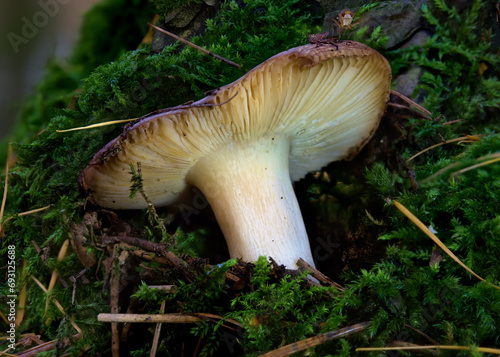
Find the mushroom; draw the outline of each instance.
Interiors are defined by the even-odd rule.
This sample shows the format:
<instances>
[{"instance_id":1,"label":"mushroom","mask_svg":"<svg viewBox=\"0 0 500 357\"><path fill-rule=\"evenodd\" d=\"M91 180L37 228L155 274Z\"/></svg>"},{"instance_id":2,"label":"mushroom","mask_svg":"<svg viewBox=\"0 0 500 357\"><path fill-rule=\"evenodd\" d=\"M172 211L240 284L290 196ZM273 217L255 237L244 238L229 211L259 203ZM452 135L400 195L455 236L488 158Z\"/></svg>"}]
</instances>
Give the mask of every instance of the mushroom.
<instances>
[{"instance_id":1,"label":"mushroom","mask_svg":"<svg viewBox=\"0 0 500 357\"><path fill-rule=\"evenodd\" d=\"M391 76L390 66L382 55L365 45L352 41L333 42L321 41L285 51L270 58L234 82L213 91L197 102L148 114L124 129L123 133L100 150L80 175L80 186L90 194L90 199L100 206L113 209L141 209L149 205L138 195L131 199L128 194L131 185L130 164L141 163L144 190L154 206L173 205L194 185L206 196L225 237L231 257L253 262L261 255L273 257L277 263L296 269L296 262L300 257L313 266L314 262L300 209L291 183L302 178L309 172L320 169L332 161L353 158L373 135L384 112L389 96Z\"/></svg>"}]
</instances>

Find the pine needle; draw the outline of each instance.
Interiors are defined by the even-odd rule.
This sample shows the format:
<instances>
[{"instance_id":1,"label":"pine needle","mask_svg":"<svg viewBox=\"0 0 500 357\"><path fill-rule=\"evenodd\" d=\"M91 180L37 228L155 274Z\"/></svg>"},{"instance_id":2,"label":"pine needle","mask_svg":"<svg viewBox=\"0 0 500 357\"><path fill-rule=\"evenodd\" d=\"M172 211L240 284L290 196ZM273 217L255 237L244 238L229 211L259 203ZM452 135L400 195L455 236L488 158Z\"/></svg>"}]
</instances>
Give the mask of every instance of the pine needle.
<instances>
[{"instance_id":1,"label":"pine needle","mask_svg":"<svg viewBox=\"0 0 500 357\"><path fill-rule=\"evenodd\" d=\"M455 177L455 176L463 174L463 173L477 168L495 163L500 161L500 158L496 158L480 163L476 164L466 168L460 170L452 174L454 175L451 176Z\"/></svg>"},{"instance_id":2,"label":"pine needle","mask_svg":"<svg viewBox=\"0 0 500 357\"><path fill-rule=\"evenodd\" d=\"M466 136L448 140L445 141L431 146L419 152L411 157L407 160L406 159L407 164L409 162L420 155L430 150L443 145L455 142L466 143L474 142L477 141L481 141L480 137L471 135Z\"/></svg>"},{"instance_id":3,"label":"pine needle","mask_svg":"<svg viewBox=\"0 0 500 357\"><path fill-rule=\"evenodd\" d=\"M27 283L26 279L27 269L27 263L26 259L24 259L22 273L23 278L22 281L22 286L20 290L18 308L17 310L15 324L17 329L20 326L24 318L25 313L26 309L26 303Z\"/></svg>"},{"instance_id":4,"label":"pine needle","mask_svg":"<svg viewBox=\"0 0 500 357\"><path fill-rule=\"evenodd\" d=\"M66 255L67 250L69 245L69 239L66 239L62 246L61 246L57 259L58 261L62 261L62 260ZM58 273L55 269L52 273L51 279L49 285L47 293L50 293L53 289L57 280L58 274ZM45 311L44 316L47 312L48 308L50 302L48 298L46 301Z\"/></svg>"},{"instance_id":5,"label":"pine needle","mask_svg":"<svg viewBox=\"0 0 500 357\"><path fill-rule=\"evenodd\" d=\"M356 352L367 351L377 351L400 350L413 350L430 349L457 350L461 350L470 351L472 348L465 346L443 345L431 345L425 346L426 345L422 346L397 347L374 347L358 348L355 350ZM481 347L476 348L479 352L486 353L500 354L500 349Z\"/></svg>"},{"instance_id":6,"label":"pine needle","mask_svg":"<svg viewBox=\"0 0 500 357\"><path fill-rule=\"evenodd\" d=\"M153 40L153 35L154 33L153 28L150 27L147 33L142 40L140 45L139 48L142 48L144 44L151 44ZM152 23L156 23L160 17L160 15L156 14L155 14L151 22Z\"/></svg>"},{"instance_id":7,"label":"pine needle","mask_svg":"<svg viewBox=\"0 0 500 357\"><path fill-rule=\"evenodd\" d=\"M499 287L488 282L484 279L475 273L461 261L441 242L437 236L433 233L415 216L403 205L396 201L392 201L396 207L420 229L428 236L445 252L454 260L470 273L480 280L485 282L495 288L500 290L500 287Z\"/></svg>"},{"instance_id":8,"label":"pine needle","mask_svg":"<svg viewBox=\"0 0 500 357\"><path fill-rule=\"evenodd\" d=\"M241 66L225 58L211 52L188 41L174 34L154 25L150 23L147 24L152 27L158 31L168 35L169 36L194 48L200 51L217 59L226 63L239 69L241 69Z\"/></svg>"},{"instance_id":9,"label":"pine needle","mask_svg":"<svg viewBox=\"0 0 500 357\"><path fill-rule=\"evenodd\" d=\"M66 316L66 313L64 309L57 299L52 299L52 301L61 312L62 314ZM48 291L46 287L36 278L33 276L31 276L32 280L34 280L41 289L46 293L48 293ZM68 317L68 319L74 328L81 334L82 334L82 330L70 319Z\"/></svg>"},{"instance_id":10,"label":"pine needle","mask_svg":"<svg viewBox=\"0 0 500 357\"><path fill-rule=\"evenodd\" d=\"M6 161L5 174L5 181L4 190L1 207L0 208L0 223L3 218L6 202L8 190L8 177L11 159L12 159L13 151L12 147L9 143L8 150L8 156ZM0 227L0 231L1 237L4 237L3 228L3 223Z\"/></svg>"},{"instance_id":11,"label":"pine needle","mask_svg":"<svg viewBox=\"0 0 500 357\"><path fill-rule=\"evenodd\" d=\"M123 123L134 121L138 119L139 118L135 118L131 119L127 119L110 121L94 124L88 126L82 127L78 127L69 129L61 130L56 130L56 132L61 133L63 133L73 131L85 130L106 126Z\"/></svg>"},{"instance_id":12,"label":"pine needle","mask_svg":"<svg viewBox=\"0 0 500 357\"><path fill-rule=\"evenodd\" d=\"M2 312L0 309L0 318L4 321L7 326L9 326L10 323L7 318Z\"/></svg>"},{"instance_id":13,"label":"pine needle","mask_svg":"<svg viewBox=\"0 0 500 357\"><path fill-rule=\"evenodd\" d=\"M0 231L1 237L4 237L4 227L7 222L17 217L20 217L28 215L42 211L47 209L51 207L52 205L51 203L50 205L40 208L24 212L18 214L10 217L0 224Z\"/></svg>"},{"instance_id":14,"label":"pine needle","mask_svg":"<svg viewBox=\"0 0 500 357\"><path fill-rule=\"evenodd\" d=\"M488 161L478 164L473 165L469 167L458 171L451 175L456 176L467 171L471 170L484 165L482 164L490 164L499 161L496 159L500 159L500 153L495 153L490 155L484 156L476 159L476 161L480 161L484 160L489 159ZM430 181L439 176L443 173L459 165L459 162L455 162L443 168L426 178L421 181L422 184L426 182Z\"/></svg>"}]
</instances>

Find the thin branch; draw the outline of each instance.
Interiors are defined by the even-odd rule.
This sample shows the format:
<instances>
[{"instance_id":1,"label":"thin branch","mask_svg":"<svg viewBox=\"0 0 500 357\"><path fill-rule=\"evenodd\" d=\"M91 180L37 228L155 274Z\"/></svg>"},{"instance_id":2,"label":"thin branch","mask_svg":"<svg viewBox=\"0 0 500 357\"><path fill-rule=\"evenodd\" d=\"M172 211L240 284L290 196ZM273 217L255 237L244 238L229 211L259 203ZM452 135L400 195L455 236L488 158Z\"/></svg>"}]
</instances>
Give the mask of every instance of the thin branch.
<instances>
[{"instance_id":1,"label":"thin branch","mask_svg":"<svg viewBox=\"0 0 500 357\"><path fill-rule=\"evenodd\" d=\"M414 106L417 110L426 115L428 119L431 119L431 112L422 106L412 100L401 93L398 93L400 92L394 90L390 90L390 93L398 97L404 101L412 106Z\"/></svg>"},{"instance_id":2,"label":"thin branch","mask_svg":"<svg viewBox=\"0 0 500 357\"><path fill-rule=\"evenodd\" d=\"M288 345L282 347L267 353L261 355L258 357L281 357L288 356L294 353L308 349L334 339L343 338L349 335L360 332L370 326L371 322L363 322L357 324L333 331L332 331L316 336Z\"/></svg>"},{"instance_id":3,"label":"thin branch","mask_svg":"<svg viewBox=\"0 0 500 357\"><path fill-rule=\"evenodd\" d=\"M120 279L120 270L112 267L110 282L110 301L111 313L118 313L119 309L119 301ZM112 346L111 344L112 357L120 357L120 348L119 327L117 323L113 322L111 325L112 339L111 337ZM115 264L118 259L117 247L116 244L113 248L113 254L114 262L111 264Z\"/></svg>"},{"instance_id":4,"label":"thin branch","mask_svg":"<svg viewBox=\"0 0 500 357\"><path fill-rule=\"evenodd\" d=\"M345 289L339 284L335 282L319 271L315 268L313 267L301 258L297 261L297 266L301 267L310 272L311 275L319 281L326 284L333 286L338 290L340 291L344 291Z\"/></svg>"},{"instance_id":5,"label":"thin branch","mask_svg":"<svg viewBox=\"0 0 500 357\"><path fill-rule=\"evenodd\" d=\"M241 66L231 61L213 53L188 41L174 34L154 25L150 23L147 24L149 25L158 31L159 31L172 37L179 41L184 43L204 53L224 62L241 70Z\"/></svg>"},{"instance_id":6,"label":"thin branch","mask_svg":"<svg viewBox=\"0 0 500 357\"><path fill-rule=\"evenodd\" d=\"M40 353L45 351L49 351L55 349L60 342L60 341L56 340L52 340L54 341L47 342L41 345L36 346L20 353L15 356L22 357L32 357L36 356ZM79 333L72 336L72 338L76 341L80 340L83 334Z\"/></svg>"},{"instance_id":7,"label":"thin branch","mask_svg":"<svg viewBox=\"0 0 500 357\"><path fill-rule=\"evenodd\" d=\"M439 345L439 343L433 339L423 332L405 323L404 325L409 328L421 335L425 337L431 343L434 345Z\"/></svg>"},{"instance_id":8,"label":"thin branch","mask_svg":"<svg viewBox=\"0 0 500 357\"><path fill-rule=\"evenodd\" d=\"M193 274L189 271L189 265L183 260L178 257L172 252L165 250L169 247L167 245L161 244L156 243L139 238L135 237L119 236L104 236L102 240L103 244L108 244L118 242L129 244L145 250L149 251L166 258L170 264L181 271L185 276L188 281L193 282L194 278Z\"/></svg>"},{"instance_id":9,"label":"thin branch","mask_svg":"<svg viewBox=\"0 0 500 357\"><path fill-rule=\"evenodd\" d=\"M162 323L157 323L155 330L152 348L150 353L150 357L155 357L159 341L160 332L161 332ZM160 314L164 314L165 310L165 300L163 300L161 304L160 310Z\"/></svg>"},{"instance_id":10,"label":"thin branch","mask_svg":"<svg viewBox=\"0 0 500 357\"><path fill-rule=\"evenodd\" d=\"M98 316L98 322L125 323L170 323L174 324L179 323L196 323L208 319L222 320L224 318L217 315L205 313L197 313L183 314L179 313L161 314L128 314L118 313L114 314L106 313L100 313ZM225 320L228 322L238 326L243 326L235 320Z\"/></svg>"}]
</instances>

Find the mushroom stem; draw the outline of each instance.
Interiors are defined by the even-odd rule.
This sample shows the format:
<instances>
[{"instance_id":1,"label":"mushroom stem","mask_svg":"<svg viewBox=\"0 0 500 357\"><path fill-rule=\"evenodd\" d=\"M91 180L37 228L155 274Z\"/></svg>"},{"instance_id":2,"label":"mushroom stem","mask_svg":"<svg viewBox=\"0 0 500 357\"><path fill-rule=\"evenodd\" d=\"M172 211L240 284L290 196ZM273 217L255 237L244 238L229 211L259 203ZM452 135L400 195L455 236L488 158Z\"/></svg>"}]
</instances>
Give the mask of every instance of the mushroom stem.
<instances>
[{"instance_id":1,"label":"mushroom stem","mask_svg":"<svg viewBox=\"0 0 500 357\"><path fill-rule=\"evenodd\" d=\"M289 171L289 163L290 142L286 136L265 136L258 141L244 142L234 142L220 148L197 162L187 175L187 182L201 190L210 204L224 235L232 258L241 258L247 261L256 261L260 255L270 256L280 264L295 269L297 260L301 257L310 264L314 265L308 238L299 206L291 182Z\"/></svg>"}]
</instances>

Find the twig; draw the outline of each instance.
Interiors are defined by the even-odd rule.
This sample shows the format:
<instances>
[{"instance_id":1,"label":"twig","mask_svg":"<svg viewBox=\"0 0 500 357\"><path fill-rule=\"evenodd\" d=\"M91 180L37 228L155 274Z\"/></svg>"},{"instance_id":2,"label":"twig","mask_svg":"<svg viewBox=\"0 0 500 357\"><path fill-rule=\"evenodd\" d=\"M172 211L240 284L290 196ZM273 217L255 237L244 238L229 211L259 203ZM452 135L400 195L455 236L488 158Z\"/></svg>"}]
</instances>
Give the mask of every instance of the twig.
<instances>
[{"instance_id":1,"label":"twig","mask_svg":"<svg viewBox=\"0 0 500 357\"><path fill-rule=\"evenodd\" d=\"M453 252L452 252L441 242L437 236L433 233L415 216L403 205L396 201L392 201L396 207L420 229L428 236L446 253L454 260L465 269L470 273L480 280L490 285L495 288L500 290L500 287L490 283L478 275L474 272L455 256Z\"/></svg>"},{"instance_id":2,"label":"twig","mask_svg":"<svg viewBox=\"0 0 500 357\"><path fill-rule=\"evenodd\" d=\"M199 354L201 346L202 340L203 335L201 334L200 334L195 350L193 354L193 357L197 357Z\"/></svg>"},{"instance_id":3,"label":"twig","mask_svg":"<svg viewBox=\"0 0 500 357\"><path fill-rule=\"evenodd\" d=\"M394 90L390 90L390 93L398 97L407 103L413 106L420 112L427 115L425 116L427 119L431 119L431 112L425 108L399 92Z\"/></svg>"},{"instance_id":4,"label":"twig","mask_svg":"<svg viewBox=\"0 0 500 357\"><path fill-rule=\"evenodd\" d=\"M141 249L158 254L158 255L162 255L171 247L166 244L157 243L137 237L127 236L114 236L102 235L102 241L104 244L113 243L118 243L122 242Z\"/></svg>"},{"instance_id":5,"label":"twig","mask_svg":"<svg viewBox=\"0 0 500 357\"><path fill-rule=\"evenodd\" d=\"M319 271L315 268L313 267L301 258L297 261L297 266L304 268L304 269L309 271L311 275L319 281L326 284L333 286L338 290L340 291L344 291L345 289L339 284L335 282Z\"/></svg>"},{"instance_id":6,"label":"twig","mask_svg":"<svg viewBox=\"0 0 500 357\"><path fill-rule=\"evenodd\" d=\"M331 340L345 337L363 330L370 326L371 322L363 322L357 324L333 331L332 331L316 336L288 345L282 347L267 353L261 355L258 357L281 357L288 356L294 353L305 350L324 343Z\"/></svg>"},{"instance_id":7,"label":"twig","mask_svg":"<svg viewBox=\"0 0 500 357\"><path fill-rule=\"evenodd\" d=\"M20 357L32 357L36 356L40 353L45 351L49 351L55 349L60 341L54 340L34 347L22 352L16 356ZM72 338L76 341L80 340L83 334L79 333L72 336Z\"/></svg>"},{"instance_id":8,"label":"twig","mask_svg":"<svg viewBox=\"0 0 500 357\"><path fill-rule=\"evenodd\" d=\"M175 293L177 291L177 287L174 285L148 285L148 288L153 289L157 289L161 290L165 292L171 293Z\"/></svg>"},{"instance_id":9,"label":"twig","mask_svg":"<svg viewBox=\"0 0 500 357\"><path fill-rule=\"evenodd\" d=\"M434 345L439 345L439 343L433 339L423 332L405 323L404 325L409 328L428 339L430 343L432 343Z\"/></svg>"},{"instance_id":10,"label":"twig","mask_svg":"<svg viewBox=\"0 0 500 357\"><path fill-rule=\"evenodd\" d=\"M161 328L162 324L161 323L157 323L155 330L154 338L153 341L152 348L150 353L150 357L155 357L158 345ZM160 311L161 314L164 314L165 310L165 300L163 300L161 304Z\"/></svg>"},{"instance_id":11,"label":"twig","mask_svg":"<svg viewBox=\"0 0 500 357\"><path fill-rule=\"evenodd\" d=\"M112 267L110 282L110 301L111 313L114 314L118 313L119 309L118 305L119 303L120 278L119 273L119 269L115 269ZM120 345L119 330L118 325L115 321L111 324L112 336L112 344L111 348L113 357L119 357L120 355L119 349ZM113 248L113 257L116 262L117 259L117 250L115 245Z\"/></svg>"},{"instance_id":12,"label":"twig","mask_svg":"<svg viewBox=\"0 0 500 357\"><path fill-rule=\"evenodd\" d=\"M150 23L147 24L158 31L159 31L172 37L179 41L184 43L204 53L224 62L241 70L241 66L231 61L213 53L188 41L174 34L154 25Z\"/></svg>"},{"instance_id":13,"label":"twig","mask_svg":"<svg viewBox=\"0 0 500 357\"><path fill-rule=\"evenodd\" d=\"M119 236L107 236L106 234L102 240L104 244L111 242L121 242L129 244L155 253L166 258L170 264L181 271L190 282L193 282L194 276L189 270L189 265L183 260L178 257L171 251L166 251L169 245L160 244L149 241L139 238L135 237Z\"/></svg>"},{"instance_id":14,"label":"twig","mask_svg":"<svg viewBox=\"0 0 500 357\"><path fill-rule=\"evenodd\" d=\"M160 314L124 314L116 313L118 314L100 313L98 316L98 322L125 323L174 323L196 323L208 319L213 319L220 320L224 318L217 315L205 313L198 313L184 314L180 313ZM243 326L241 324L234 320L226 320L226 321L241 327Z\"/></svg>"}]
</instances>

